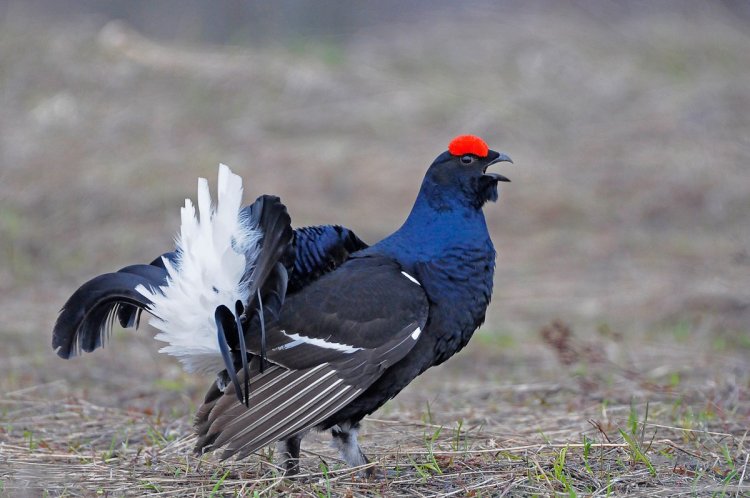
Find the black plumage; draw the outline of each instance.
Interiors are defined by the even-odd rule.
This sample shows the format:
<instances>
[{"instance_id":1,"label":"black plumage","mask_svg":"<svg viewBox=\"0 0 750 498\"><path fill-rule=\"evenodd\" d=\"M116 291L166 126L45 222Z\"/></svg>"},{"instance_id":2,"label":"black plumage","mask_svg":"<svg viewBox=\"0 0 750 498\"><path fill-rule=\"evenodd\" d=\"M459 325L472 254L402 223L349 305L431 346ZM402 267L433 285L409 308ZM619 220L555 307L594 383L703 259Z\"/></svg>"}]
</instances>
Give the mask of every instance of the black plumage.
<instances>
[{"instance_id":1,"label":"black plumage","mask_svg":"<svg viewBox=\"0 0 750 498\"><path fill-rule=\"evenodd\" d=\"M483 320L491 296L496 254L481 210L487 201L497 200L497 182L509 180L497 173L485 173L489 165L511 159L488 149L480 138L459 136L430 166L409 217L397 232L370 247L348 229L331 225L291 230L289 215L277 197L264 196L239 214L262 229L257 256L243 278L249 290L247 301L218 306L214 317L226 371L220 372L196 415L197 452L222 449L222 459L235 455L242 458L275 441L282 441L288 472L297 472L301 438L310 428L329 429L346 462L356 466L367 461L355 440L359 423L428 368L441 363L465 346ZM135 266L88 281L66 303L55 327L53 345L66 359L80 349L90 351L101 345L101 338L116 313L122 325L136 325L139 312L150 304L136 298L135 285L164 286L167 272L160 257L150 265ZM179 252L164 255L171 262L180 261Z\"/></svg>"},{"instance_id":2,"label":"black plumage","mask_svg":"<svg viewBox=\"0 0 750 498\"><path fill-rule=\"evenodd\" d=\"M166 271L162 268L150 265L131 265L116 272L98 276L85 283L70 297L61 311L54 328L52 346L60 357L67 359L80 353L80 351L91 352L102 346L109 334L118 310L128 310L127 317L120 319L130 325L137 325L138 310L146 307L151 303L134 290L139 285L156 286L165 281Z\"/></svg>"},{"instance_id":3,"label":"black plumage","mask_svg":"<svg viewBox=\"0 0 750 498\"><path fill-rule=\"evenodd\" d=\"M317 279L323 274L333 271L353 253L369 247L351 231L346 228L336 225L326 225L298 228L295 232L295 246L296 252L292 272L290 276L288 293L295 292Z\"/></svg>"}]
</instances>

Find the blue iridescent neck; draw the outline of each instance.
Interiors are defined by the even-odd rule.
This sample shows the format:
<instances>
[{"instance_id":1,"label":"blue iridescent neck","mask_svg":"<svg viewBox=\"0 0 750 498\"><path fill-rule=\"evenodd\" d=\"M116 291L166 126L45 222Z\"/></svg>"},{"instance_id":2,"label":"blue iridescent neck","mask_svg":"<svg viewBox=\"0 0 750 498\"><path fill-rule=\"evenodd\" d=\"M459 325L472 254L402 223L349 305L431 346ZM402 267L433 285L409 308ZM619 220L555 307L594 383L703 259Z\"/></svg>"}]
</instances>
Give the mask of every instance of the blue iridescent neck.
<instances>
[{"instance_id":1,"label":"blue iridescent neck","mask_svg":"<svg viewBox=\"0 0 750 498\"><path fill-rule=\"evenodd\" d=\"M450 250L459 247L485 247L490 240L483 212L467 204L461 197L461 193L447 191L442 188L439 197L435 195L435 186L426 178L409 216L397 231L371 248L374 252L391 255L406 265L421 261L428 261L440 257Z\"/></svg>"}]
</instances>

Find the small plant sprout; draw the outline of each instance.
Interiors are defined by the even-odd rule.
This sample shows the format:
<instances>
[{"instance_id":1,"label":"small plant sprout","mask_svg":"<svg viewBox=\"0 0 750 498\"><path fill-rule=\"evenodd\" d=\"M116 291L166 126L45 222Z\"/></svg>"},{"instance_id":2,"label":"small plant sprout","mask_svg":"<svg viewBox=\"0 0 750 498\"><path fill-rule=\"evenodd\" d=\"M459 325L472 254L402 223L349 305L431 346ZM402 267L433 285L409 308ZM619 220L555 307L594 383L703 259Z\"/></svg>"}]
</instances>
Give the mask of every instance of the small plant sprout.
<instances>
[{"instance_id":1,"label":"small plant sprout","mask_svg":"<svg viewBox=\"0 0 750 498\"><path fill-rule=\"evenodd\" d=\"M323 476L324 484L325 482L326 493L322 495L319 491L317 495L321 498L323 497L330 498L331 496L331 486L330 471L328 466L325 461L321 460L319 464L319 468Z\"/></svg>"},{"instance_id":2,"label":"small plant sprout","mask_svg":"<svg viewBox=\"0 0 750 498\"><path fill-rule=\"evenodd\" d=\"M228 469L217 481L214 485L209 495L209 498L212 498L216 496L220 496L218 494L227 477L229 476L230 472Z\"/></svg>"},{"instance_id":3,"label":"small plant sprout","mask_svg":"<svg viewBox=\"0 0 750 498\"><path fill-rule=\"evenodd\" d=\"M459 451L459 448L461 440L463 423L463 419L459 419L456 424L456 428L454 430L454 434L452 443L452 447L453 451Z\"/></svg>"},{"instance_id":4,"label":"small plant sprout","mask_svg":"<svg viewBox=\"0 0 750 498\"><path fill-rule=\"evenodd\" d=\"M650 460L641 448L637 440L635 440L633 436L620 429L618 430L627 444L631 452L631 459L633 463L640 461L646 465L651 475L655 477L657 475L654 467Z\"/></svg>"},{"instance_id":5,"label":"small plant sprout","mask_svg":"<svg viewBox=\"0 0 750 498\"><path fill-rule=\"evenodd\" d=\"M34 450L38 447L38 443L34 438L33 431L27 429L23 431L23 438L28 441L28 445L29 449L33 451Z\"/></svg>"},{"instance_id":6,"label":"small plant sprout","mask_svg":"<svg viewBox=\"0 0 750 498\"><path fill-rule=\"evenodd\" d=\"M593 475L593 471L589 463L589 458L593 441L593 440L589 438L584 434L583 437L583 457L584 465L586 469L589 473Z\"/></svg>"}]
</instances>

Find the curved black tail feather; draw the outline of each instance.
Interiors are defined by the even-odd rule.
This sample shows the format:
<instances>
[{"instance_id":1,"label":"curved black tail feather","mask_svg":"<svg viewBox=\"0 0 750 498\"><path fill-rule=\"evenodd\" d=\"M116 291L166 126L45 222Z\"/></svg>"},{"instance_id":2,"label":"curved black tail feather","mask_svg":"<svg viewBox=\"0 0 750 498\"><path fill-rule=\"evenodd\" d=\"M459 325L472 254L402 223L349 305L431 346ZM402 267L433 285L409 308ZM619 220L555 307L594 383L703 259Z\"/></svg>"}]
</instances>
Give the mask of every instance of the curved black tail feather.
<instances>
[{"instance_id":1,"label":"curved black tail feather","mask_svg":"<svg viewBox=\"0 0 750 498\"><path fill-rule=\"evenodd\" d=\"M138 328L142 309L136 306L132 306L127 304L122 304L117 311L117 317L120 324L123 328L129 328L133 327ZM164 270L162 279L157 285L159 286L166 285L166 280L167 274L164 259L168 259L173 265L177 263L178 253L174 251L165 253L155 259L148 265L135 265L121 269L119 272L124 272L133 268L137 269L134 273L139 274L141 268L152 266ZM153 274L152 270L147 272Z\"/></svg>"},{"instance_id":2,"label":"curved black tail feather","mask_svg":"<svg viewBox=\"0 0 750 498\"><path fill-rule=\"evenodd\" d=\"M100 347L109 335L120 308L126 306L134 310L126 321L128 325L137 325L140 312L152 303L135 290L138 285L157 287L163 284L166 278L166 269L148 265L133 265L124 268L117 272L98 276L85 283L70 297L61 310L54 328L52 346L60 357L67 359L80 353L80 351L91 352Z\"/></svg>"},{"instance_id":3,"label":"curved black tail feather","mask_svg":"<svg viewBox=\"0 0 750 498\"><path fill-rule=\"evenodd\" d=\"M249 402L249 375L246 345L242 323L242 316L244 312L244 307L241 301L237 300L235 303L235 317L237 330L237 334L239 339L239 348L243 374L244 374L244 383L245 393L242 401L247 407ZM263 360L265 359L265 353L261 349L261 353Z\"/></svg>"},{"instance_id":4,"label":"curved black tail feather","mask_svg":"<svg viewBox=\"0 0 750 498\"><path fill-rule=\"evenodd\" d=\"M215 321L217 329L217 338L221 354L226 367L226 371L230 380L234 387L237 398L244 404L244 399L243 395L234 365L234 359L227 340L227 332L231 331L231 336L238 336L239 332L234 314L224 305L219 305L215 311Z\"/></svg>"},{"instance_id":5,"label":"curved black tail feather","mask_svg":"<svg viewBox=\"0 0 750 498\"><path fill-rule=\"evenodd\" d=\"M263 236L258 257L253 267L249 269L244 278L250 282L250 300L248 307L254 303L259 288L264 299L266 293L271 291L268 285L275 279L268 279L276 270L276 264L280 262L287 271L291 271L294 264L294 232L291 226L291 219L284 204L276 196L262 195L253 204L243 209L243 215L247 216L260 230Z\"/></svg>"}]
</instances>

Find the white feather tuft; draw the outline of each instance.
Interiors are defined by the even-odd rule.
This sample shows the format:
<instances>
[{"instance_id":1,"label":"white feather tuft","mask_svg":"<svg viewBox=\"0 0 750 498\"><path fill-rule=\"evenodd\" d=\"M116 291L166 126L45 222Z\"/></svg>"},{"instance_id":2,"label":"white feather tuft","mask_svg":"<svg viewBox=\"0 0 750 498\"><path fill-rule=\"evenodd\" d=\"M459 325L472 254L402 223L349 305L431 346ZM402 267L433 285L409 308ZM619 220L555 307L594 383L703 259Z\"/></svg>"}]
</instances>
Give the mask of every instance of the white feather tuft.
<instances>
[{"instance_id":1,"label":"white feather tuft","mask_svg":"<svg viewBox=\"0 0 750 498\"><path fill-rule=\"evenodd\" d=\"M169 344L159 351L178 357L188 372L217 372L224 368L218 342L214 314L217 307L223 304L233 311L236 300L248 303L248 283L242 280L247 270L254 265L259 251L258 242L263 234L251 220L240 216L243 189L241 177L232 173L226 165L219 166L217 206L213 209L207 180L201 177L198 182L198 217L192 202L187 198L181 212L181 226L177 242L177 260L174 265L164 259L168 275L167 284L156 289L139 286L136 290L152 302L149 311L154 317L148 322L160 331L154 338Z\"/></svg>"}]
</instances>

